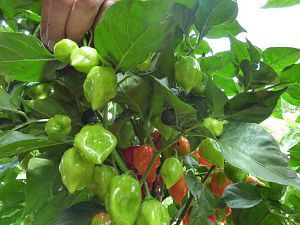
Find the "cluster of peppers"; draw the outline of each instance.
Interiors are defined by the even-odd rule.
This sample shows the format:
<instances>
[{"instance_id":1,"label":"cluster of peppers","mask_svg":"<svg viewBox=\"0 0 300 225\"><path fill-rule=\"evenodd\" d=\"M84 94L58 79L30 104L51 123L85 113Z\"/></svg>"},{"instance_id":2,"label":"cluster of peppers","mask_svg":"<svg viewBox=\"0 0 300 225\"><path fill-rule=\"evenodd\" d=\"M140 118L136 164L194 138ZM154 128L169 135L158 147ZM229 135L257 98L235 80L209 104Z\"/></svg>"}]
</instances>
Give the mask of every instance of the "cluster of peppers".
<instances>
[{"instance_id":1,"label":"cluster of peppers","mask_svg":"<svg viewBox=\"0 0 300 225\"><path fill-rule=\"evenodd\" d=\"M188 187L186 183L184 169L180 157L192 153L188 139L182 136L168 149L160 155L154 151L161 148L163 139L161 134L168 139L171 134L169 127L159 122L160 118L153 117L152 122L158 130L151 134L155 146L144 144L145 145L127 147L128 140L118 141L114 134L99 124L85 125L75 137L73 147L65 151L60 162L59 169L63 183L71 194L86 187L97 195L104 204L108 213L101 212L92 219L92 225L103 224L126 225L166 225L170 223L168 211L161 202L150 197L154 182L160 188L164 184L173 200L180 204L187 195ZM100 58L95 49L88 47L78 47L76 43L68 39L64 39L56 44L54 51L56 59L69 64L79 71L87 74L83 87L85 96L94 110L107 104L117 93L117 77L115 71L110 67L100 67ZM199 160L199 164L209 167L214 165L219 169L214 171L207 184L215 195L221 197L226 187L233 182L250 181L260 185L264 185L243 171L227 163L224 164L224 159L216 140L207 137L200 144L193 154ZM175 66L175 76L177 84L184 88L186 93L203 93L207 77L201 72L199 62L192 57L187 56L180 59ZM56 115L48 120L45 130L49 138L60 141L66 139L71 131L71 119L64 115ZM121 175L115 167L103 164L116 147L118 142L118 147L126 147L122 152L123 158L128 168L136 173L135 177L129 172ZM224 122L213 118L205 118L203 124L216 138L222 134ZM184 224L189 224L190 212L184 219ZM207 218L216 224L216 218L214 214ZM225 218L230 215L230 209L227 207ZM142 184L137 180L141 178L147 180ZM149 168L151 161L153 161L151 169ZM184 72L190 75L184 77ZM175 149L176 158L173 153Z\"/></svg>"}]
</instances>

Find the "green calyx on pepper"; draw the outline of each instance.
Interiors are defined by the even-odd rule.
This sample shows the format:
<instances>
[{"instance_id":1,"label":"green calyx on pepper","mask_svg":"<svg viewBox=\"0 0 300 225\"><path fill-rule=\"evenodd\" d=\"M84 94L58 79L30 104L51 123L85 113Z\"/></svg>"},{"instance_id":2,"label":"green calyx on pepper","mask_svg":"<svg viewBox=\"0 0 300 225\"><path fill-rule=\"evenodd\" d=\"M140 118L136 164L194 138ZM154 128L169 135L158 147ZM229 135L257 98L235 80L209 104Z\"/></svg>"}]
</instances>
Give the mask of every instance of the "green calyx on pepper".
<instances>
[{"instance_id":1,"label":"green calyx on pepper","mask_svg":"<svg viewBox=\"0 0 300 225\"><path fill-rule=\"evenodd\" d=\"M178 84L184 88L187 94L194 88L202 81L203 74L200 67L199 62L194 58L190 56L185 56L180 59L175 65L175 78Z\"/></svg>"},{"instance_id":2,"label":"green calyx on pepper","mask_svg":"<svg viewBox=\"0 0 300 225\"><path fill-rule=\"evenodd\" d=\"M100 200L104 200L105 196L107 192L109 183L112 178L118 175L118 171L113 167L105 165L101 165L103 166L96 166L94 169L93 178L92 176L92 181L95 187L95 191Z\"/></svg>"},{"instance_id":3,"label":"green calyx on pepper","mask_svg":"<svg viewBox=\"0 0 300 225\"><path fill-rule=\"evenodd\" d=\"M67 188L70 193L74 193L77 190L79 190L85 187L92 176L94 168L94 164L90 162L81 156L78 151L73 148L69 148L63 155L59 166L59 169L63 183Z\"/></svg>"},{"instance_id":4,"label":"green calyx on pepper","mask_svg":"<svg viewBox=\"0 0 300 225\"><path fill-rule=\"evenodd\" d=\"M219 146L216 140L209 138L207 138L203 140L199 146L199 150L198 151L202 158L207 161L219 167L220 168L224 168L224 158Z\"/></svg>"},{"instance_id":5,"label":"green calyx on pepper","mask_svg":"<svg viewBox=\"0 0 300 225\"><path fill-rule=\"evenodd\" d=\"M223 131L223 124L224 124L223 122L213 118L205 118L203 122L203 126L204 126L212 132L212 134L213 134L217 137L221 136L221 135Z\"/></svg>"},{"instance_id":6,"label":"green calyx on pepper","mask_svg":"<svg viewBox=\"0 0 300 225\"><path fill-rule=\"evenodd\" d=\"M136 221L136 225L169 225L170 219L168 212L164 205L162 203L155 199L149 199L151 200L147 200L142 203L140 211L138 217Z\"/></svg>"},{"instance_id":7,"label":"green calyx on pepper","mask_svg":"<svg viewBox=\"0 0 300 225\"><path fill-rule=\"evenodd\" d=\"M129 175L125 174L123 175L116 176L110 181L107 193L105 199L105 206L111 218L114 225L130 225L134 224L137 218L140 208L142 197L141 188L139 182L135 179Z\"/></svg>"},{"instance_id":8,"label":"green calyx on pepper","mask_svg":"<svg viewBox=\"0 0 300 225\"><path fill-rule=\"evenodd\" d=\"M94 110L98 108L103 106L116 96L117 92L117 77L114 70L112 68L108 67L104 67L94 66L89 72L84 83L84 94L86 99L90 102L92 107Z\"/></svg>"},{"instance_id":9,"label":"green calyx on pepper","mask_svg":"<svg viewBox=\"0 0 300 225\"><path fill-rule=\"evenodd\" d=\"M54 55L57 60L70 64L71 62L70 58L72 54L75 49L78 49L78 47L77 43L71 40L67 39L62 39L62 40L56 43L54 47Z\"/></svg>"},{"instance_id":10,"label":"green calyx on pepper","mask_svg":"<svg viewBox=\"0 0 300 225\"><path fill-rule=\"evenodd\" d=\"M174 157L169 157L171 158L167 158L162 165L161 170L160 168L160 173L164 183L165 183L167 189L169 189L171 187L178 181L182 178L183 174L183 167L181 163L178 159Z\"/></svg>"},{"instance_id":11,"label":"green calyx on pepper","mask_svg":"<svg viewBox=\"0 0 300 225\"><path fill-rule=\"evenodd\" d=\"M99 124L89 125L84 126L81 130L75 137L74 142L74 146L86 159L95 164L101 164L110 154L115 148L117 144L116 137L109 131L104 128Z\"/></svg>"},{"instance_id":12,"label":"green calyx on pepper","mask_svg":"<svg viewBox=\"0 0 300 225\"><path fill-rule=\"evenodd\" d=\"M46 133L49 137L49 139L58 140L65 140L71 131L71 120L68 116L57 114L49 119L46 124L45 127L45 131Z\"/></svg>"},{"instance_id":13,"label":"green calyx on pepper","mask_svg":"<svg viewBox=\"0 0 300 225\"><path fill-rule=\"evenodd\" d=\"M96 50L96 49L89 47L85 46L74 50L71 55L70 60L71 58L71 64L74 68L80 72L88 73L92 68L96 66L100 63L98 54Z\"/></svg>"}]
</instances>

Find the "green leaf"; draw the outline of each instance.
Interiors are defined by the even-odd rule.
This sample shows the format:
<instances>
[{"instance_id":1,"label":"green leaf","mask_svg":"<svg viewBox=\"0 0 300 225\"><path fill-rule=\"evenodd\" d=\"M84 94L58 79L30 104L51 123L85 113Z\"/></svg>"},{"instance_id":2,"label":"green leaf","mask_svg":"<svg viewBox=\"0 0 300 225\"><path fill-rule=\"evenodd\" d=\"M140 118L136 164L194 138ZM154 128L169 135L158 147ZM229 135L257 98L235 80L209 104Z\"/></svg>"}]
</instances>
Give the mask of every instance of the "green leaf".
<instances>
[{"instance_id":1,"label":"green leaf","mask_svg":"<svg viewBox=\"0 0 300 225\"><path fill-rule=\"evenodd\" d=\"M271 212L267 204L263 202L260 203L260 204L252 208L248 209L238 209L240 210L233 209L232 212L233 220L234 224L251 225L257 224L262 225L282 225L284 224L281 217L278 216Z\"/></svg>"},{"instance_id":2,"label":"green leaf","mask_svg":"<svg viewBox=\"0 0 300 225\"><path fill-rule=\"evenodd\" d=\"M262 56L261 55L261 50L259 49L255 46L247 39L246 38L247 43L249 47L248 46L248 51L250 55L251 62L257 64L260 62Z\"/></svg>"},{"instance_id":3,"label":"green leaf","mask_svg":"<svg viewBox=\"0 0 300 225\"><path fill-rule=\"evenodd\" d=\"M250 55L248 51L248 44L240 41L233 36L229 34L229 37L231 45L231 49L233 57L234 57L235 63L239 65L243 60L250 60Z\"/></svg>"},{"instance_id":4,"label":"green leaf","mask_svg":"<svg viewBox=\"0 0 300 225\"><path fill-rule=\"evenodd\" d=\"M288 85L287 93L292 97L298 100L300 100L300 74L299 72L300 68L300 64L297 64L287 68L281 73L280 77L283 83Z\"/></svg>"},{"instance_id":5,"label":"green leaf","mask_svg":"<svg viewBox=\"0 0 300 225\"><path fill-rule=\"evenodd\" d=\"M280 96L285 90L275 91L251 92L246 92L238 94L233 98L228 101L225 106L225 119L232 120L248 122L259 123L263 121L269 117L272 113L275 107Z\"/></svg>"},{"instance_id":6,"label":"green leaf","mask_svg":"<svg viewBox=\"0 0 300 225\"><path fill-rule=\"evenodd\" d=\"M226 203L228 207L233 208L250 208L258 204L262 201L258 188L254 185L250 183L246 182L241 182L243 183L237 183L230 185L225 189L223 193L222 198Z\"/></svg>"},{"instance_id":7,"label":"green leaf","mask_svg":"<svg viewBox=\"0 0 300 225\"><path fill-rule=\"evenodd\" d=\"M194 22L195 18L195 14L193 10L188 8L181 4L175 3L172 8L173 18L177 25L181 30L183 33L188 34L189 29L190 27Z\"/></svg>"},{"instance_id":8,"label":"green leaf","mask_svg":"<svg viewBox=\"0 0 300 225\"><path fill-rule=\"evenodd\" d=\"M300 213L300 190L295 188L291 186L289 186L283 200L284 204L286 204L294 208L295 213Z\"/></svg>"},{"instance_id":9,"label":"green leaf","mask_svg":"<svg viewBox=\"0 0 300 225\"><path fill-rule=\"evenodd\" d=\"M157 0L148 1L136 0L124 0L117 2L108 9L100 22L99 22L95 31L95 46L99 54L107 61L113 64L117 70L126 71L133 68L138 64L143 62L152 53L162 49L166 43L166 39L173 30L173 27L166 18L168 10L169 12L174 1L174 0L159 1Z\"/></svg>"},{"instance_id":10,"label":"green leaf","mask_svg":"<svg viewBox=\"0 0 300 225\"><path fill-rule=\"evenodd\" d=\"M293 148L289 149L289 153L290 161L289 166L292 167L297 167L295 168L299 167L300 163L300 141L299 144L295 145ZM299 131L297 136L299 141L300 138L300 131Z\"/></svg>"},{"instance_id":11,"label":"green leaf","mask_svg":"<svg viewBox=\"0 0 300 225\"><path fill-rule=\"evenodd\" d=\"M265 62L274 68L277 73L281 72L285 68L292 65L297 62L300 58L300 49L295 48L281 47L272 47L274 48L269 48L264 51L262 56L263 56L264 63Z\"/></svg>"},{"instance_id":12,"label":"green leaf","mask_svg":"<svg viewBox=\"0 0 300 225\"><path fill-rule=\"evenodd\" d=\"M196 13L196 26L199 31L201 36L203 37L213 26L216 26L222 24L231 23L236 19L238 12L238 6L236 1L230 0L202 0L199 8Z\"/></svg>"},{"instance_id":13,"label":"green leaf","mask_svg":"<svg viewBox=\"0 0 300 225\"><path fill-rule=\"evenodd\" d=\"M259 125L250 123L244 123L232 122L226 125L225 125L223 133L219 141L225 159L231 164L253 175L261 178L267 181L287 185L291 185L300 188L300 179L294 171L288 168L288 158L285 154L281 152L279 147L274 138Z\"/></svg>"},{"instance_id":14,"label":"green leaf","mask_svg":"<svg viewBox=\"0 0 300 225\"><path fill-rule=\"evenodd\" d=\"M107 211L104 208L99 206L99 205L92 202L83 202L78 204L77 204L66 210L58 217L54 224L55 225L90 225L93 217L96 213Z\"/></svg>"},{"instance_id":15,"label":"green leaf","mask_svg":"<svg viewBox=\"0 0 300 225\"><path fill-rule=\"evenodd\" d=\"M32 36L28 36L20 33L0 32L0 75L3 75L11 79L20 81L29 82L36 82L41 80L47 77L53 77L56 71L56 67L58 63L48 51L44 47L42 43L36 38Z\"/></svg>"},{"instance_id":16,"label":"green leaf","mask_svg":"<svg viewBox=\"0 0 300 225\"><path fill-rule=\"evenodd\" d=\"M211 114L212 117L220 117L224 112L224 107L228 99L224 92L215 85L211 79L212 78L209 78L205 89L205 94L207 101Z\"/></svg>"},{"instance_id":17,"label":"green leaf","mask_svg":"<svg viewBox=\"0 0 300 225\"><path fill-rule=\"evenodd\" d=\"M268 0L268 2L262 7L265 8L272 8L289 7L295 5L300 4L300 0Z\"/></svg>"},{"instance_id":18,"label":"green leaf","mask_svg":"<svg viewBox=\"0 0 300 225\"><path fill-rule=\"evenodd\" d=\"M259 63L258 68L253 68L253 65L248 60L244 60L240 65L241 69L243 72L243 81L245 89L246 90L253 89L266 86L267 85L275 85L280 83L280 80L277 74L272 67L271 67L263 62Z\"/></svg>"},{"instance_id":19,"label":"green leaf","mask_svg":"<svg viewBox=\"0 0 300 225\"><path fill-rule=\"evenodd\" d=\"M246 31L238 22L237 20L234 20L234 22L225 24L221 24L216 26L214 26L206 33L205 37L208 38L212 39L216 39L224 37L228 37L228 33L234 36L236 36L241 33Z\"/></svg>"},{"instance_id":20,"label":"green leaf","mask_svg":"<svg viewBox=\"0 0 300 225\"><path fill-rule=\"evenodd\" d=\"M0 111L8 112L11 113L15 113L19 114L21 113L16 107L10 100L10 96L9 95L4 89L0 87Z\"/></svg>"},{"instance_id":21,"label":"green leaf","mask_svg":"<svg viewBox=\"0 0 300 225\"><path fill-rule=\"evenodd\" d=\"M57 143L49 140L45 137L41 136L35 136L26 134L16 131L12 131L10 132L2 133L0 137L0 157L10 157L17 154L33 150L40 149L47 147L51 147L58 146L62 145L62 143Z\"/></svg>"},{"instance_id":22,"label":"green leaf","mask_svg":"<svg viewBox=\"0 0 300 225\"><path fill-rule=\"evenodd\" d=\"M37 158L33 158L29 160L28 169L26 175L27 179L26 188L26 193L25 197L26 201L25 214L28 215L33 213L37 210L41 208L53 194L52 191L53 185L58 177L60 181L60 177L58 169L58 165L54 161L47 159Z\"/></svg>"}]
</instances>

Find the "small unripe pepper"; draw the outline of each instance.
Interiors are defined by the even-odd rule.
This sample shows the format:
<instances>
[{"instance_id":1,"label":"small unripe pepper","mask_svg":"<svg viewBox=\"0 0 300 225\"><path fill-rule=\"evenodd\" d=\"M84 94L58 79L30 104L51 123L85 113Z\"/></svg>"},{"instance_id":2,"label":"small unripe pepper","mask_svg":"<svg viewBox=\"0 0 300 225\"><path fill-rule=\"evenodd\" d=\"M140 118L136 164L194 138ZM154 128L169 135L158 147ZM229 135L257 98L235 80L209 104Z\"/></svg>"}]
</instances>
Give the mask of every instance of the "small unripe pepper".
<instances>
[{"instance_id":1,"label":"small unripe pepper","mask_svg":"<svg viewBox=\"0 0 300 225\"><path fill-rule=\"evenodd\" d=\"M62 39L62 40L56 43L54 47L54 55L56 59L63 62L69 63L71 62L70 58L72 54L75 49L78 49L78 47L77 43L71 40L67 39Z\"/></svg>"},{"instance_id":2,"label":"small unripe pepper","mask_svg":"<svg viewBox=\"0 0 300 225\"><path fill-rule=\"evenodd\" d=\"M71 120L68 116L64 115L57 114L49 119L46 124L45 127L45 131L46 133L49 137L49 139L58 140L63 140L68 136L71 131Z\"/></svg>"},{"instance_id":3,"label":"small unripe pepper","mask_svg":"<svg viewBox=\"0 0 300 225\"><path fill-rule=\"evenodd\" d=\"M217 142L213 139L209 138L207 138L203 140L199 146L199 150L198 151L201 157L205 160L212 164L217 166L221 168L224 168L224 157Z\"/></svg>"},{"instance_id":4,"label":"small unripe pepper","mask_svg":"<svg viewBox=\"0 0 300 225\"><path fill-rule=\"evenodd\" d=\"M223 122L213 118L205 118L203 122L203 126L204 126L208 129L217 137L221 136L221 135L223 131Z\"/></svg>"},{"instance_id":5,"label":"small unripe pepper","mask_svg":"<svg viewBox=\"0 0 300 225\"><path fill-rule=\"evenodd\" d=\"M71 64L74 68L80 72L87 73L94 67L98 65L100 63L98 54L96 50L96 49L89 47L85 46L74 50L71 55L70 60L71 58Z\"/></svg>"},{"instance_id":6,"label":"small unripe pepper","mask_svg":"<svg viewBox=\"0 0 300 225\"><path fill-rule=\"evenodd\" d=\"M162 165L161 170L160 168L160 173L165 184L167 189L168 189L171 187L178 181L182 178L183 174L183 169L182 165L180 161L174 157L169 157L171 158L167 158Z\"/></svg>"}]
</instances>

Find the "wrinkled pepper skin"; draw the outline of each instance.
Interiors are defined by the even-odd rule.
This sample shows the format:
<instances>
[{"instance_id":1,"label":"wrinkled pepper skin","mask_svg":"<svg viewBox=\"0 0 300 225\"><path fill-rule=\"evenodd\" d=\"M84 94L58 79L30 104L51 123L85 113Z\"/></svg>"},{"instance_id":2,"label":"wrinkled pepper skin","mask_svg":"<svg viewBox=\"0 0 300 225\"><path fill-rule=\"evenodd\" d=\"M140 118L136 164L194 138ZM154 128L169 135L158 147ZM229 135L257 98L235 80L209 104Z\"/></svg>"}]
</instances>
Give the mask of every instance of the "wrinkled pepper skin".
<instances>
[{"instance_id":1,"label":"wrinkled pepper skin","mask_svg":"<svg viewBox=\"0 0 300 225\"><path fill-rule=\"evenodd\" d=\"M183 177L183 169L182 165L180 161L174 157L169 157L171 158L167 158L162 165L161 170L160 168L160 173L164 183L165 183L167 189L169 189L171 187L178 181Z\"/></svg>"},{"instance_id":2,"label":"wrinkled pepper skin","mask_svg":"<svg viewBox=\"0 0 300 225\"><path fill-rule=\"evenodd\" d=\"M213 134L217 137L221 136L221 135L223 131L223 122L213 118L208 117L210 118L205 118L203 122L203 126L204 126L212 132L212 134Z\"/></svg>"},{"instance_id":3,"label":"wrinkled pepper skin","mask_svg":"<svg viewBox=\"0 0 300 225\"><path fill-rule=\"evenodd\" d=\"M59 169L63 183L71 194L75 192L77 190L79 190L85 187L91 178L93 174L94 166L94 164L90 162L81 156L78 152L78 151L73 148L69 148L63 155L59 166Z\"/></svg>"},{"instance_id":4,"label":"wrinkled pepper skin","mask_svg":"<svg viewBox=\"0 0 300 225\"><path fill-rule=\"evenodd\" d=\"M71 61L70 58L72 54L75 49L78 49L78 47L77 43L71 40L67 39L62 39L62 40L56 43L54 47L54 55L57 60L70 64Z\"/></svg>"},{"instance_id":5,"label":"wrinkled pepper skin","mask_svg":"<svg viewBox=\"0 0 300 225\"><path fill-rule=\"evenodd\" d=\"M85 98L90 102L92 107L94 110L98 108L103 106L116 96L117 92L117 77L114 70L112 68L108 67L104 67L94 66L89 72L85 80L83 85Z\"/></svg>"},{"instance_id":6,"label":"wrinkled pepper skin","mask_svg":"<svg viewBox=\"0 0 300 225\"><path fill-rule=\"evenodd\" d=\"M162 203L155 199L149 199L151 200L147 200L142 203L140 211L138 217L136 221L136 225L169 225L170 219L169 215L167 210Z\"/></svg>"},{"instance_id":7,"label":"wrinkled pepper skin","mask_svg":"<svg viewBox=\"0 0 300 225\"><path fill-rule=\"evenodd\" d=\"M45 127L45 131L47 135L48 135L50 139L59 140L65 139L69 134L71 131L71 120L68 116L57 114L49 119L46 124Z\"/></svg>"},{"instance_id":8,"label":"wrinkled pepper skin","mask_svg":"<svg viewBox=\"0 0 300 225\"><path fill-rule=\"evenodd\" d=\"M133 146L129 147L125 149L122 150L123 159L124 159L126 166L130 169L134 169L133 160L133 156L134 150L138 148L140 146Z\"/></svg>"},{"instance_id":9,"label":"wrinkled pepper skin","mask_svg":"<svg viewBox=\"0 0 300 225\"><path fill-rule=\"evenodd\" d=\"M95 186L97 197L98 195L99 199L104 200L107 192L109 183L112 178L118 175L118 171L113 167L105 165L101 165L103 166L97 166L95 167L93 175L92 180Z\"/></svg>"},{"instance_id":10,"label":"wrinkled pepper skin","mask_svg":"<svg viewBox=\"0 0 300 225\"><path fill-rule=\"evenodd\" d=\"M103 212L101 212L97 214L92 218L91 225L113 225L111 220L108 214Z\"/></svg>"},{"instance_id":11,"label":"wrinkled pepper skin","mask_svg":"<svg viewBox=\"0 0 300 225\"><path fill-rule=\"evenodd\" d=\"M185 181L185 176L183 176L180 180L175 183L168 191L170 195L175 201L175 202L180 203L187 193L188 191L188 187Z\"/></svg>"},{"instance_id":12,"label":"wrinkled pepper skin","mask_svg":"<svg viewBox=\"0 0 300 225\"><path fill-rule=\"evenodd\" d=\"M101 164L110 154L115 148L117 144L116 137L109 131L104 128L99 124L93 125L87 125L83 127L79 133L75 136L74 143L74 147L79 150L79 151L86 159L95 164Z\"/></svg>"},{"instance_id":13,"label":"wrinkled pepper skin","mask_svg":"<svg viewBox=\"0 0 300 225\"><path fill-rule=\"evenodd\" d=\"M113 178L110 182L107 194L105 198L105 206L111 218L114 225L133 225L137 218L140 209L142 197L140 184L137 180L126 174L124 175L120 175Z\"/></svg>"},{"instance_id":14,"label":"wrinkled pepper skin","mask_svg":"<svg viewBox=\"0 0 300 225\"><path fill-rule=\"evenodd\" d=\"M175 148L179 156L184 156L189 154L190 152L190 145L188 139L184 138L186 137L181 136L178 140L173 146L173 148Z\"/></svg>"},{"instance_id":15,"label":"wrinkled pepper skin","mask_svg":"<svg viewBox=\"0 0 300 225\"><path fill-rule=\"evenodd\" d=\"M98 65L100 63L98 54L96 50L96 49L89 47L85 46L74 50L71 55L70 60L71 58L71 64L76 70L80 72L87 73L94 67Z\"/></svg>"},{"instance_id":16,"label":"wrinkled pepper skin","mask_svg":"<svg viewBox=\"0 0 300 225\"><path fill-rule=\"evenodd\" d=\"M207 138L203 140L199 146L199 150L198 151L202 158L206 161L221 168L224 168L224 158L222 153L218 144L215 140L210 138Z\"/></svg>"},{"instance_id":17,"label":"wrinkled pepper skin","mask_svg":"<svg viewBox=\"0 0 300 225\"><path fill-rule=\"evenodd\" d=\"M154 154L154 150L151 146L147 145L142 145L134 150L133 155L133 163L134 167L138 172L138 174L143 176L147 170L149 166ZM160 165L160 161L159 157L156 157L155 161L152 167L148 176L147 177L147 181L150 183L154 182L156 177L156 173L157 169Z\"/></svg>"},{"instance_id":18,"label":"wrinkled pepper skin","mask_svg":"<svg viewBox=\"0 0 300 225\"><path fill-rule=\"evenodd\" d=\"M203 74L200 67L199 62L194 58L190 56L185 56L187 57L182 57L175 65L175 78L177 82L180 86L184 88L187 94L194 88L202 81Z\"/></svg>"}]
</instances>

